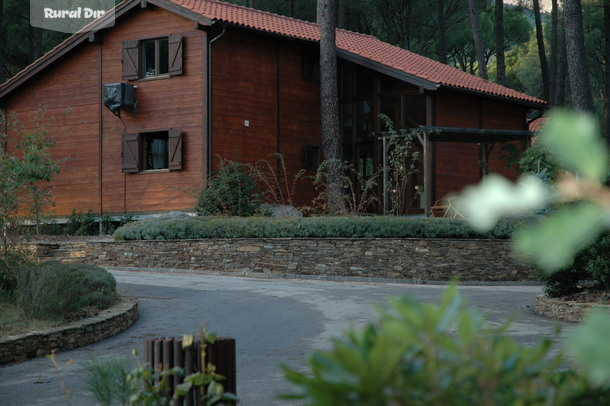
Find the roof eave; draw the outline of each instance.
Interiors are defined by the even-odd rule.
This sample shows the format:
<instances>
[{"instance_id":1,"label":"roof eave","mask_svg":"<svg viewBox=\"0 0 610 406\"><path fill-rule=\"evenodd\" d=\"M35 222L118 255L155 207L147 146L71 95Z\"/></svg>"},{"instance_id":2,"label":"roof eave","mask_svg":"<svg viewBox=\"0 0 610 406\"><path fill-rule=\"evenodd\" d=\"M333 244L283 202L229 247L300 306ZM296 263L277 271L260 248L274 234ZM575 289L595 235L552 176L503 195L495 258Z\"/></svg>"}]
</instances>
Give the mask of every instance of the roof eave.
<instances>
[{"instance_id":1,"label":"roof eave","mask_svg":"<svg viewBox=\"0 0 610 406\"><path fill-rule=\"evenodd\" d=\"M345 50L338 48L337 51L337 56L349 61L395 78L422 88L426 90L437 90L440 85L436 83L391 67Z\"/></svg>"},{"instance_id":2,"label":"roof eave","mask_svg":"<svg viewBox=\"0 0 610 406\"><path fill-rule=\"evenodd\" d=\"M479 91L461 87L443 84L439 86L439 89L445 89L481 96L502 100L517 104L523 105L523 106L535 109L545 109L549 108L548 103L543 101L535 102L512 97L504 96L488 92Z\"/></svg>"}]
</instances>

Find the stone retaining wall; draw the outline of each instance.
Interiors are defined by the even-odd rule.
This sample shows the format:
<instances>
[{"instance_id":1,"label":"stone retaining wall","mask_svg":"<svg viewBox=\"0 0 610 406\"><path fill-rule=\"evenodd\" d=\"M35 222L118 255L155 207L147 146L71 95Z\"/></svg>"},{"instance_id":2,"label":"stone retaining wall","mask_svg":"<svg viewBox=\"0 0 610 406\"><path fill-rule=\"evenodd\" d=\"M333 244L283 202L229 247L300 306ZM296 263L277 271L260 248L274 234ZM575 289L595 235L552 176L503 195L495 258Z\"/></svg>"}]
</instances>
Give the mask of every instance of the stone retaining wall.
<instances>
[{"instance_id":1,"label":"stone retaining wall","mask_svg":"<svg viewBox=\"0 0 610 406\"><path fill-rule=\"evenodd\" d=\"M541 295L536 297L535 313L544 316L551 318L558 319L570 322L579 322L583 320L589 312L595 309L602 309L610 313L610 305L591 303L582 303L570 301L562 301L557 299L549 298Z\"/></svg>"},{"instance_id":2,"label":"stone retaining wall","mask_svg":"<svg viewBox=\"0 0 610 406\"><path fill-rule=\"evenodd\" d=\"M30 333L0 338L0 364L24 361L24 360L49 354L54 350L59 352L73 349L97 342L117 334L129 328L138 318L137 299L123 299L121 303L110 308L101 311L99 315L60 326L31 332Z\"/></svg>"},{"instance_id":3,"label":"stone retaining wall","mask_svg":"<svg viewBox=\"0 0 610 406\"><path fill-rule=\"evenodd\" d=\"M413 281L447 281L457 277L462 281L483 282L536 281L535 271L529 266L513 258L508 240L441 239L316 239L294 238L262 239L212 239L190 240L93 242L40 243L34 247L41 258L77 262L85 262L102 266L179 269L243 274L312 275L326 277L355 277L399 279Z\"/></svg>"}]
</instances>

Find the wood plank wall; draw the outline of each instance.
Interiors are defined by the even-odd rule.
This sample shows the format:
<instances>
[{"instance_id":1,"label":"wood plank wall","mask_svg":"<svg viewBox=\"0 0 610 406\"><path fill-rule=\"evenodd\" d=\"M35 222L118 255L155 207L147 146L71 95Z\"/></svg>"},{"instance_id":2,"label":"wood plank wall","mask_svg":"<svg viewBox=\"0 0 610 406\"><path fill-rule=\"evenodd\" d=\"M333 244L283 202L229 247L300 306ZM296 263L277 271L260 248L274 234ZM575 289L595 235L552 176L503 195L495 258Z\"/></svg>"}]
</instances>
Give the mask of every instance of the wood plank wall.
<instances>
[{"instance_id":1,"label":"wood plank wall","mask_svg":"<svg viewBox=\"0 0 610 406\"><path fill-rule=\"evenodd\" d=\"M202 161L206 112L204 107L206 38L204 31L194 30L192 22L162 9L139 9L126 20L121 21L104 35L102 44L88 44L32 81L7 101L7 110L18 114L27 127L32 128L35 124L32 120L39 108L46 105L47 126L50 134L56 141L52 156L63 161L60 174L53 183L56 204L54 211L56 215L63 216L70 214L72 210L100 212L106 211L112 214L133 213L193 209L194 198L185 191L199 189L203 183ZM137 114L133 116L125 111L121 115L123 122L102 105L102 84L122 82L121 59L122 41L181 32L184 36L184 75L166 79L132 81L137 87ZM121 168L121 133L160 129L166 129L171 127L183 128L184 165L182 171L158 173L123 174ZM101 113L102 150L100 155L100 115ZM14 149L14 137L11 144Z\"/></svg>"},{"instance_id":2,"label":"wood plank wall","mask_svg":"<svg viewBox=\"0 0 610 406\"><path fill-rule=\"evenodd\" d=\"M481 98L473 95L448 91L439 91L436 95L435 126L473 128L526 130L526 108L510 103ZM480 147L475 143L435 142L435 194L432 201L442 198L451 193L460 191L465 185L477 183L481 180L481 168L479 164L481 157ZM500 159L502 144L496 144L489 158L489 172L499 173L513 179L517 176L516 170L506 168L506 162ZM522 143L514 143L517 147L524 149Z\"/></svg>"},{"instance_id":3,"label":"wood plank wall","mask_svg":"<svg viewBox=\"0 0 610 406\"><path fill-rule=\"evenodd\" d=\"M213 78L213 123L212 140L213 167L217 168L220 157L254 164L261 160L267 160L276 168L276 160L273 154L278 152L284 155L289 179L305 166L305 145L320 145L319 82L305 80L302 73L302 56L307 50L307 44L233 30L229 30L221 39L214 43L212 72ZM310 180L301 180L294 202L299 205L310 203L315 194ZM247 120L250 126L244 125Z\"/></svg>"}]
</instances>

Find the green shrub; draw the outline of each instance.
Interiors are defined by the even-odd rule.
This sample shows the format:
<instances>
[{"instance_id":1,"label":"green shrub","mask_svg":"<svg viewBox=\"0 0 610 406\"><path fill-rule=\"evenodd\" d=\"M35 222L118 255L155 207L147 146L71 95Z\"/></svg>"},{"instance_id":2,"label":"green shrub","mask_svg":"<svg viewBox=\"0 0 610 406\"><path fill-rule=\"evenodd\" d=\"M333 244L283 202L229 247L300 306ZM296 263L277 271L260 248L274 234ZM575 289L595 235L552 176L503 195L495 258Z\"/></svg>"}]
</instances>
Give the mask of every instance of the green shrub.
<instances>
[{"instance_id":1,"label":"green shrub","mask_svg":"<svg viewBox=\"0 0 610 406\"><path fill-rule=\"evenodd\" d=\"M93 360L85 366L86 380L86 387L93 395L99 404L107 406L116 405L128 405L132 396L138 392L135 383L130 379L129 375L133 364L132 360L123 358L110 358L102 360Z\"/></svg>"},{"instance_id":2,"label":"green shrub","mask_svg":"<svg viewBox=\"0 0 610 406\"><path fill-rule=\"evenodd\" d=\"M489 406L607 404L610 394L608 386L592 388L583 372L561 372L557 370L563 361L561 355L551 355L551 340L543 340L532 346L520 344L506 334L510 324L491 328L476 311L466 308L453 285L444 295L440 306L420 303L407 297L391 300L391 311L380 311L379 321L360 329L351 329L340 339L335 340L330 350L313 352L309 358L309 371L304 373L284 367L286 377L294 386L294 393L284 396L289 399L305 400L307 405L369 405L456 406L485 405Z\"/></svg>"},{"instance_id":3,"label":"green shrub","mask_svg":"<svg viewBox=\"0 0 610 406\"><path fill-rule=\"evenodd\" d=\"M258 194L258 189L256 181L246 165L238 162L221 159L219 168L212 176L207 186L199 194L196 205L196 211L200 216L213 215L242 216L252 216L258 212L260 200Z\"/></svg>"},{"instance_id":4,"label":"green shrub","mask_svg":"<svg viewBox=\"0 0 610 406\"><path fill-rule=\"evenodd\" d=\"M539 271L540 279L545 285L544 290L546 295L550 297L559 297L579 292L585 289L582 284L586 282L589 287L595 289L604 289L610 292L610 233L606 233L597 238L594 242L589 245L577 254L571 265L554 273L543 272Z\"/></svg>"},{"instance_id":5,"label":"green shrub","mask_svg":"<svg viewBox=\"0 0 610 406\"><path fill-rule=\"evenodd\" d=\"M531 173L544 173L548 175L548 180L551 182L555 181L559 167L555 159L543 145L535 144L526 150L518 161L519 170L524 173L528 172Z\"/></svg>"},{"instance_id":6,"label":"green shrub","mask_svg":"<svg viewBox=\"0 0 610 406\"><path fill-rule=\"evenodd\" d=\"M99 234L99 223L95 214L90 210L85 213L79 211L73 210L71 215L69 217L65 229L66 234L71 235L83 236L90 235L95 235Z\"/></svg>"},{"instance_id":7,"label":"green shrub","mask_svg":"<svg viewBox=\"0 0 610 406\"><path fill-rule=\"evenodd\" d=\"M113 236L118 240L152 240L218 238L289 238L293 237L314 238L501 238L509 238L514 230L524 223L534 221L537 217L527 217L504 219L491 231L484 233L475 232L463 219L418 218L383 216L370 216L360 217L349 217L322 217L277 219L261 217L241 218L211 217L148 219L131 223L117 229Z\"/></svg>"},{"instance_id":8,"label":"green shrub","mask_svg":"<svg viewBox=\"0 0 610 406\"><path fill-rule=\"evenodd\" d=\"M106 308L113 304L118 298L116 291L116 282L113 276L104 269L90 265L82 264L65 264L54 261L49 261L39 264L22 266L16 273L18 296L18 300L21 307L27 315L39 318L63 318L82 309L83 307L92 306L102 309Z\"/></svg>"}]
</instances>

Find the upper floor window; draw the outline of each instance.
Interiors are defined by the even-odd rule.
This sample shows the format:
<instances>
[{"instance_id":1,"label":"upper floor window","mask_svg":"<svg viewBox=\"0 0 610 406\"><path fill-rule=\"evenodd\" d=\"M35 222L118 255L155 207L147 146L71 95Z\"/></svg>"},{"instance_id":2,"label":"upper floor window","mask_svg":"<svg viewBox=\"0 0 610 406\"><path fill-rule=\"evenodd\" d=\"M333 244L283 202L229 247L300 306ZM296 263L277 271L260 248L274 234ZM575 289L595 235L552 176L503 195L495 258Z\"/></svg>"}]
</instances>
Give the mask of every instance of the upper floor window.
<instances>
[{"instance_id":1,"label":"upper floor window","mask_svg":"<svg viewBox=\"0 0 610 406\"><path fill-rule=\"evenodd\" d=\"M122 76L123 80L134 80L152 77L181 75L183 72L183 39L181 34L170 34L170 36L148 39L124 41L122 45Z\"/></svg>"},{"instance_id":2,"label":"upper floor window","mask_svg":"<svg viewBox=\"0 0 610 406\"><path fill-rule=\"evenodd\" d=\"M142 77L148 77L165 75L169 73L168 39L167 37L165 38L161 38L142 41L141 44Z\"/></svg>"}]
</instances>

